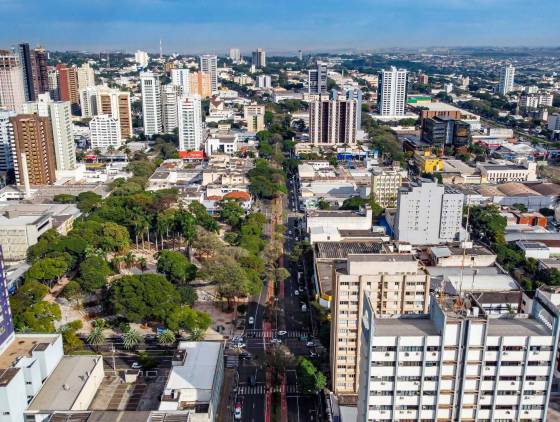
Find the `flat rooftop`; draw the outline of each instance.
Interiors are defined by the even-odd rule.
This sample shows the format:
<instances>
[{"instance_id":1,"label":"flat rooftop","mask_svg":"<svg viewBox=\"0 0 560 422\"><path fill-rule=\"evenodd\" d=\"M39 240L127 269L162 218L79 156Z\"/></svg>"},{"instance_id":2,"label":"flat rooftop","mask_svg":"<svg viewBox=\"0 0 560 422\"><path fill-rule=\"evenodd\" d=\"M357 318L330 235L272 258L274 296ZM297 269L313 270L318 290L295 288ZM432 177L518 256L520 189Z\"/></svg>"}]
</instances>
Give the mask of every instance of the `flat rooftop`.
<instances>
[{"instance_id":1,"label":"flat rooftop","mask_svg":"<svg viewBox=\"0 0 560 422\"><path fill-rule=\"evenodd\" d=\"M84 355L82 356L64 356L56 368L49 377L39 392L32 401L28 408L29 411L60 410L70 410L87 381L88 377L87 373L91 373L101 358L101 356L93 355Z\"/></svg>"},{"instance_id":2,"label":"flat rooftop","mask_svg":"<svg viewBox=\"0 0 560 422\"><path fill-rule=\"evenodd\" d=\"M381 253L384 249L383 243L376 241L352 241L348 242L319 242L315 243L315 255L317 259L347 259L349 254L372 254Z\"/></svg>"},{"instance_id":3,"label":"flat rooftop","mask_svg":"<svg viewBox=\"0 0 560 422\"><path fill-rule=\"evenodd\" d=\"M31 357L34 350L44 350L49 345L53 344L57 340L58 335L54 334L52 335L17 335L10 344L0 356L0 368L8 368L12 366L18 358L23 356L27 357Z\"/></svg>"},{"instance_id":4,"label":"flat rooftop","mask_svg":"<svg viewBox=\"0 0 560 422\"><path fill-rule=\"evenodd\" d=\"M374 328L375 336L385 337L406 336L437 336L441 334L431 319L422 317L417 317L415 318L379 318L374 320Z\"/></svg>"},{"instance_id":5,"label":"flat rooftop","mask_svg":"<svg viewBox=\"0 0 560 422\"><path fill-rule=\"evenodd\" d=\"M77 412L56 412L49 420L49 422L157 422L189 422L191 419L191 411L100 411L79 411Z\"/></svg>"},{"instance_id":6,"label":"flat rooftop","mask_svg":"<svg viewBox=\"0 0 560 422\"><path fill-rule=\"evenodd\" d=\"M363 212L350 210L310 210L306 213L308 218L325 217L346 218L355 217L366 218L367 214Z\"/></svg>"},{"instance_id":7,"label":"flat rooftop","mask_svg":"<svg viewBox=\"0 0 560 422\"><path fill-rule=\"evenodd\" d=\"M551 331L542 323L532 318L491 318L489 320L487 334L489 336L547 336L551 335Z\"/></svg>"}]
</instances>

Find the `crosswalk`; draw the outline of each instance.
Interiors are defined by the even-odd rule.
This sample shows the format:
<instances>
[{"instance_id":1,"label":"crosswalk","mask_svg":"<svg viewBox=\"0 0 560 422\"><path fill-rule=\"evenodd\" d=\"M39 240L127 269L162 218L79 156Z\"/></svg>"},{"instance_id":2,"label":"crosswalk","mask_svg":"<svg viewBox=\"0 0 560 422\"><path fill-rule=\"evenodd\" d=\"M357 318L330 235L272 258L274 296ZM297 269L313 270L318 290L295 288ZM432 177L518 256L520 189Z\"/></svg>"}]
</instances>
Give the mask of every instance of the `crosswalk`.
<instances>
[{"instance_id":1,"label":"crosswalk","mask_svg":"<svg viewBox=\"0 0 560 422\"><path fill-rule=\"evenodd\" d=\"M288 331L285 335L279 336L277 334L278 330L274 330L265 332L262 330L247 330L245 334L246 338L273 338L277 337L280 338L299 338L302 336L309 336L309 333L306 331L302 331L298 330Z\"/></svg>"},{"instance_id":2,"label":"crosswalk","mask_svg":"<svg viewBox=\"0 0 560 422\"><path fill-rule=\"evenodd\" d=\"M265 392L265 386L262 384L253 386L243 385L238 386L237 395L263 395ZM295 385L288 385L284 387L287 394L298 394L298 387ZM283 386L273 387L272 392L276 392L280 393Z\"/></svg>"}]
</instances>

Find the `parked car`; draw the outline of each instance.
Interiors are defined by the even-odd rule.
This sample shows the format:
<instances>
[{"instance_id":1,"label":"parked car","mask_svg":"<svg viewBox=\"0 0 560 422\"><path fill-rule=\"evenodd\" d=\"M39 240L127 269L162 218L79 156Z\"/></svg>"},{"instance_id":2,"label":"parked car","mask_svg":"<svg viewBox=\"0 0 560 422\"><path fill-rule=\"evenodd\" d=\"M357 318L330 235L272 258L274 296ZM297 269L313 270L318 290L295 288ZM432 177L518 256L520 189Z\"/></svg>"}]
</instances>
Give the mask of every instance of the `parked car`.
<instances>
[{"instance_id":1,"label":"parked car","mask_svg":"<svg viewBox=\"0 0 560 422\"><path fill-rule=\"evenodd\" d=\"M248 319L248 324L250 325L254 325L254 317L250 316Z\"/></svg>"},{"instance_id":2,"label":"parked car","mask_svg":"<svg viewBox=\"0 0 560 422\"><path fill-rule=\"evenodd\" d=\"M280 339L274 338L272 339L271 339L270 343L273 344L280 344L283 342Z\"/></svg>"},{"instance_id":3,"label":"parked car","mask_svg":"<svg viewBox=\"0 0 560 422\"><path fill-rule=\"evenodd\" d=\"M287 331L283 330L279 330L281 331L277 331L277 335L279 336L283 336L287 334Z\"/></svg>"},{"instance_id":4,"label":"parked car","mask_svg":"<svg viewBox=\"0 0 560 422\"><path fill-rule=\"evenodd\" d=\"M134 362L131 364L131 368L134 369L141 369L142 367L138 362Z\"/></svg>"},{"instance_id":5,"label":"parked car","mask_svg":"<svg viewBox=\"0 0 560 422\"><path fill-rule=\"evenodd\" d=\"M256 377L255 375L251 375L250 377L249 375L249 382L250 386L255 386L256 384Z\"/></svg>"}]
</instances>

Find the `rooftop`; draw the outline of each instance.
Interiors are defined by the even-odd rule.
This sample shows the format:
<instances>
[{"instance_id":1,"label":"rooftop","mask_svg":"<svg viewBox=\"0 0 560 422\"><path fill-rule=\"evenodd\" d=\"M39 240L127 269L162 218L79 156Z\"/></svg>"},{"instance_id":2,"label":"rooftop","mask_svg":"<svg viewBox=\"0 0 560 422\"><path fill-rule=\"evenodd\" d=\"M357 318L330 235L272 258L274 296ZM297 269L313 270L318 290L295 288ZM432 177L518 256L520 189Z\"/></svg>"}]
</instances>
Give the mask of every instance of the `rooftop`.
<instances>
[{"instance_id":1,"label":"rooftop","mask_svg":"<svg viewBox=\"0 0 560 422\"><path fill-rule=\"evenodd\" d=\"M34 350L39 349L39 350L44 349L48 345L53 344L58 339L58 335L55 334L51 335L17 335L15 338L0 356L0 368L7 368L13 366L13 365L17 359L23 356L27 357L31 357Z\"/></svg>"},{"instance_id":2,"label":"rooftop","mask_svg":"<svg viewBox=\"0 0 560 422\"><path fill-rule=\"evenodd\" d=\"M404 317L396 318L383 318L375 319L374 326L375 336L387 337L402 336L436 336L440 334L433 321L426 316L417 316L419 317L408 318Z\"/></svg>"},{"instance_id":3,"label":"rooftop","mask_svg":"<svg viewBox=\"0 0 560 422\"><path fill-rule=\"evenodd\" d=\"M382 252L384 248L382 243L378 241L352 241L348 242L319 242L315 243L316 259L347 259L349 254L376 254Z\"/></svg>"},{"instance_id":4,"label":"rooftop","mask_svg":"<svg viewBox=\"0 0 560 422\"><path fill-rule=\"evenodd\" d=\"M551 335L551 331L542 323L532 318L490 318L487 331L487 336L547 336Z\"/></svg>"}]
</instances>

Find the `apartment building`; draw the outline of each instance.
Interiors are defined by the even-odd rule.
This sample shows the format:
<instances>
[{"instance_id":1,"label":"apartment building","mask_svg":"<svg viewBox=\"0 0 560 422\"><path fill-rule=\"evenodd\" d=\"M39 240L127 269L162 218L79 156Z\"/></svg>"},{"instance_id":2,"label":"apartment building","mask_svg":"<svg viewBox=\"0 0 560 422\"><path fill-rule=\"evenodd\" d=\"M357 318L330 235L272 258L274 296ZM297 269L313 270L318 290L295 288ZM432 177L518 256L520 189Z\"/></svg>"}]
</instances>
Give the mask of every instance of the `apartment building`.
<instances>
[{"instance_id":1,"label":"apartment building","mask_svg":"<svg viewBox=\"0 0 560 422\"><path fill-rule=\"evenodd\" d=\"M22 43L17 45L16 51L22 68L22 73L24 85L24 92L26 101L32 101L36 100L38 95L48 91L47 60L46 50L40 47L31 49L28 43Z\"/></svg>"},{"instance_id":2,"label":"apartment building","mask_svg":"<svg viewBox=\"0 0 560 422\"><path fill-rule=\"evenodd\" d=\"M15 116L16 112L12 110L0 110L0 172L5 172L13 169L13 161L11 149L11 145L13 136L13 129L9 119Z\"/></svg>"},{"instance_id":3,"label":"apartment building","mask_svg":"<svg viewBox=\"0 0 560 422\"><path fill-rule=\"evenodd\" d=\"M89 63L83 63L77 70L78 91L90 87L95 86L95 74L93 69Z\"/></svg>"},{"instance_id":4,"label":"apartment building","mask_svg":"<svg viewBox=\"0 0 560 422\"><path fill-rule=\"evenodd\" d=\"M199 95L203 98L207 98L212 96L213 92L213 83L212 74L209 72L204 72L194 72L189 75L189 92L194 95L194 94Z\"/></svg>"},{"instance_id":5,"label":"apartment building","mask_svg":"<svg viewBox=\"0 0 560 422\"><path fill-rule=\"evenodd\" d=\"M515 67L511 65L506 65L501 71L500 75L500 79L498 89L498 94L505 95L512 91L514 86L515 71Z\"/></svg>"},{"instance_id":6,"label":"apartment building","mask_svg":"<svg viewBox=\"0 0 560 422\"><path fill-rule=\"evenodd\" d=\"M91 147L94 149L100 149L101 151L105 151L110 147L116 150L122 146L122 138L118 121L109 115L101 114L93 117L90 122L89 125L91 137Z\"/></svg>"},{"instance_id":7,"label":"apartment building","mask_svg":"<svg viewBox=\"0 0 560 422\"><path fill-rule=\"evenodd\" d=\"M247 131L249 132L256 133L265 129L264 117L265 111L265 105L252 104L244 106L244 119L247 126Z\"/></svg>"},{"instance_id":8,"label":"apartment building","mask_svg":"<svg viewBox=\"0 0 560 422\"><path fill-rule=\"evenodd\" d=\"M201 99L199 95L183 95L178 102L178 110L177 114L179 134L179 151L196 150L200 150L203 142L202 112Z\"/></svg>"},{"instance_id":9,"label":"apartment building","mask_svg":"<svg viewBox=\"0 0 560 422\"><path fill-rule=\"evenodd\" d=\"M559 329L559 312L545 296L538 291L530 314L488 314L472 295L459 296L447 295L431 296L430 314L390 319L377 317L375 305L369 296L365 298L361 331L362 335L358 411L358 422L419 421L545 421L556 359Z\"/></svg>"},{"instance_id":10,"label":"apartment building","mask_svg":"<svg viewBox=\"0 0 560 422\"><path fill-rule=\"evenodd\" d=\"M176 68L171 70L171 85L175 86L180 88L182 94L186 94L190 93L190 73L189 69L185 68Z\"/></svg>"},{"instance_id":11,"label":"apartment building","mask_svg":"<svg viewBox=\"0 0 560 422\"><path fill-rule=\"evenodd\" d=\"M152 136L161 133L163 128L162 118L161 95L161 89L159 76L151 72L144 72L140 74L142 98L142 104L143 118L144 132L146 136Z\"/></svg>"},{"instance_id":12,"label":"apartment building","mask_svg":"<svg viewBox=\"0 0 560 422\"><path fill-rule=\"evenodd\" d=\"M56 66L58 78L58 83L59 99L62 101L67 101L71 102L73 114L77 115L79 110L79 99L78 76L76 67L72 66L69 67L63 64L59 64Z\"/></svg>"},{"instance_id":13,"label":"apartment building","mask_svg":"<svg viewBox=\"0 0 560 422\"><path fill-rule=\"evenodd\" d=\"M119 122L120 131L122 139L129 139L132 135L132 119L130 99L130 93L126 91L122 91L102 85L100 86L91 86L80 90L80 97L82 117L90 118L94 116L103 114L108 115Z\"/></svg>"},{"instance_id":14,"label":"apartment building","mask_svg":"<svg viewBox=\"0 0 560 422\"><path fill-rule=\"evenodd\" d=\"M378 100L378 114L385 116L403 116L405 112L407 89L407 76L408 72L404 69L398 69L392 66L390 70L382 70L378 76L378 92L377 96Z\"/></svg>"},{"instance_id":15,"label":"apartment building","mask_svg":"<svg viewBox=\"0 0 560 422\"><path fill-rule=\"evenodd\" d=\"M139 50L138 49L135 53L134 60L140 68L145 68L148 66L149 62L149 56L147 52Z\"/></svg>"},{"instance_id":16,"label":"apartment building","mask_svg":"<svg viewBox=\"0 0 560 422\"><path fill-rule=\"evenodd\" d=\"M7 50L0 50L0 108L2 108L19 112L21 106L25 101L24 84L21 64L19 61L18 56Z\"/></svg>"},{"instance_id":17,"label":"apartment building","mask_svg":"<svg viewBox=\"0 0 560 422\"><path fill-rule=\"evenodd\" d=\"M308 70L308 94L327 94L327 80L328 64L325 62L318 61L315 69Z\"/></svg>"},{"instance_id":18,"label":"apartment building","mask_svg":"<svg viewBox=\"0 0 560 422\"><path fill-rule=\"evenodd\" d=\"M356 143L356 113L358 112L355 100L340 96L332 99L325 95L321 95L316 99L309 102L309 128L310 140L314 145L319 146L352 145Z\"/></svg>"},{"instance_id":19,"label":"apartment building","mask_svg":"<svg viewBox=\"0 0 560 422\"><path fill-rule=\"evenodd\" d=\"M200 58L200 68L201 72L205 72L210 75L211 87L211 93L218 93L218 83L217 60L217 55L201 55Z\"/></svg>"},{"instance_id":20,"label":"apartment building","mask_svg":"<svg viewBox=\"0 0 560 422\"><path fill-rule=\"evenodd\" d=\"M256 67L254 68L259 68L266 67L266 54L265 50L261 48L257 48L257 50L252 52L252 64Z\"/></svg>"},{"instance_id":21,"label":"apartment building","mask_svg":"<svg viewBox=\"0 0 560 422\"><path fill-rule=\"evenodd\" d=\"M349 401L355 401L358 390L358 383L360 363L361 332L363 303L365 298L369 299L376 315L386 317L407 314L427 313L429 301L429 276L411 254L394 253L385 250L381 254L349 254L345 264L337 267L333 287L331 330L330 364L333 383L333 391L340 396L346 396Z\"/></svg>"},{"instance_id":22,"label":"apartment building","mask_svg":"<svg viewBox=\"0 0 560 422\"><path fill-rule=\"evenodd\" d=\"M403 171L398 164L392 167L374 167L372 171L371 194L377 204L384 208L396 208L399 189L401 188L403 177L402 175Z\"/></svg>"},{"instance_id":23,"label":"apartment building","mask_svg":"<svg viewBox=\"0 0 560 422\"><path fill-rule=\"evenodd\" d=\"M460 240L462 229L462 220L464 196L461 192L450 187L440 185L430 179L422 179L421 181L412 183L407 187L399 189L397 204L397 210L394 225L394 230L396 239L416 245L425 245L436 244Z\"/></svg>"}]
</instances>

